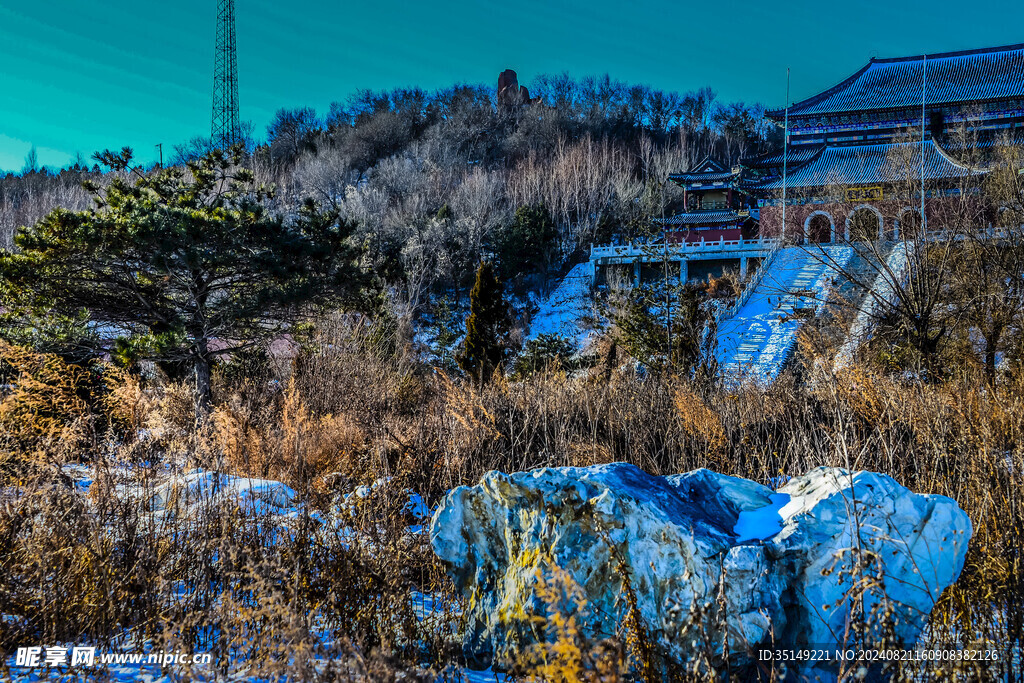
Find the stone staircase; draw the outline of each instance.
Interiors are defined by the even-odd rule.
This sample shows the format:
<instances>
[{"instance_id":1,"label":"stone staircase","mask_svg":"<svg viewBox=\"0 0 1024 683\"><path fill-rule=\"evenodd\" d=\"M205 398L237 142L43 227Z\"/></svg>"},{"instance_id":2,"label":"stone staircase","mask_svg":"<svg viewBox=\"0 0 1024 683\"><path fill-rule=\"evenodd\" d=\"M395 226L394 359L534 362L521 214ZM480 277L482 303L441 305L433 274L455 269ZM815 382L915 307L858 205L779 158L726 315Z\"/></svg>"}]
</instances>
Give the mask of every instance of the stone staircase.
<instances>
[{"instance_id":1,"label":"stone staircase","mask_svg":"<svg viewBox=\"0 0 1024 683\"><path fill-rule=\"evenodd\" d=\"M735 382L750 380L763 385L769 384L777 377L795 347L798 330L804 321L820 313L836 285L837 269L847 269L855 257L854 248L842 245L823 246L794 246L781 248L772 260L763 267L770 268L756 284L748 299L732 316L719 322L717 334L717 358L720 370L727 380Z\"/></svg>"},{"instance_id":2,"label":"stone staircase","mask_svg":"<svg viewBox=\"0 0 1024 683\"><path fill-rule=\"evenodd\" d=\"M892 304L897 294L897 286L903 286L906 282L915 245L911 242L897 242L881 253L884 258L884 265L877 264L861 269L862 282L872 281L871 291L861 292L859 298L854 301L852 308L856 313L846 337L836 354L834 361L834 370L838 371L850 365L859 346L867 342L873 334L876 321L886 307Z\"/></svg>"}]
</instances>

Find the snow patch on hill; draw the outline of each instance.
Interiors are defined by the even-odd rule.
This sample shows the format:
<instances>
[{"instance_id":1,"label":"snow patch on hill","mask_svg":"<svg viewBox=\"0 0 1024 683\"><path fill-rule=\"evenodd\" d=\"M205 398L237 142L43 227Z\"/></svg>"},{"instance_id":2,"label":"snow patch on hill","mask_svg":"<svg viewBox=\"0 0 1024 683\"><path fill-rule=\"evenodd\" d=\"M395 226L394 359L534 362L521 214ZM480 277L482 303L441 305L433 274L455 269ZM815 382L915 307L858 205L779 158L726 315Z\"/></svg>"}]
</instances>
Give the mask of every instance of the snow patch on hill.
<instances>
[{"instance_id":1,"label":"snow patch on hill","mask_svg":"<svg viewBox=\"0 0 1024 683\"><path fill-rule=\"evenodd\" d=\"M583 328L582 321L591 314L590 279L590 262L583 262L573 267L547 298L539 302L539 309L531 321L529 338L533 339L543 334L555 334L575 340L581 349L585 347L593 332Z\"/></svg>"}]
</instances>

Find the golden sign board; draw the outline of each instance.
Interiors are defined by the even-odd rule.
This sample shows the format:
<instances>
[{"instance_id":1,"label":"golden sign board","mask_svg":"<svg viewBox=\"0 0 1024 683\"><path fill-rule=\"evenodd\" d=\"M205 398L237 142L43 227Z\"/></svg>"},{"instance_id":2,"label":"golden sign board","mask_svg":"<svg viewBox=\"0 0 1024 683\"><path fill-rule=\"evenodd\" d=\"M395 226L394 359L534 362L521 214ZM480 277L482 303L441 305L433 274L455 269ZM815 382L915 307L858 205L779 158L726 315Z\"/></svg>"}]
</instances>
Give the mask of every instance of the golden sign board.
<instances>
[{"instance_id":1,"label":"golden sign board","mask_svg":"<svg viewBox=\"0 0 1024 683\"><path fill-rule=\"evenodd\" d=\"M870 201L881 200L883 197L883 191L881 186L875 186L871 187L849 188L845 191L847 200L852 202L859 201Z\"/></svg>"}]
</instances>

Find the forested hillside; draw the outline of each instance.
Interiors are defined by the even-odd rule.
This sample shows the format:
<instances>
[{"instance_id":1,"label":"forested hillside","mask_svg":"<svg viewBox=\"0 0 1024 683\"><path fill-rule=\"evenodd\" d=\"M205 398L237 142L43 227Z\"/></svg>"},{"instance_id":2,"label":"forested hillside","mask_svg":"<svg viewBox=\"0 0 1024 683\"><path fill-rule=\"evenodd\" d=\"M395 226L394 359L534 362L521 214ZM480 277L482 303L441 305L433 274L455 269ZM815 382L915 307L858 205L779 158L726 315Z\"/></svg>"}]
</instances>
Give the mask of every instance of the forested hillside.
<instances>
[{"instance_id":1,"label":"forested hillside","mask_svg":"<svg viewBox=\"0 0 1024 683\"><path fill-rule=\"evenodd\" d=\"M823 272L793 266L785 288L757 295L793 353L771 385L726 380L717 366L718 323L741 289L738 276L591 291L585 256L589 243L651 235L653 218L677 211L682 197L666 176L713 155L728 164L781 143L758 107L719 103L709 89L683 95L599 80L537 78L526 91L462 85L435 92L361 93L324 111L286 109L232 150L212 150L203 136L177 146L164 168L138 168L131 150L105 151L60 171L40 169L31 154L23 171L0 179L0 627L0 679L22 681L84 676L109 680L497 681L784 680L790 659L740 664L719 643L746 650L775 636L749 599L776 593L775 540L790 499L834 501L802 518L880 530L870 509L906 514L912 492L956 498L959 530L931 515L928 524L961 536L955 555L890 526L886 539L940 559L949 588L919 609L923 650L900 650L898 601L920 568L833 526L784 536L808 540L828 562L804 573L818 585L844 586L819 603L844 618L843 645L866 651L932 653L844 667L834 680L1018 680L1024 627L1022 578L1024 386L1024 162L1020 146L1001 148L976 193L944 217L951 239L901 226L902 261L884 239L841 244L844 286ZM492 533L495 539L554 538L550 554L525 545L515 553L566 578L560 587L524 560L494 584L536 586L536 596L492 610L502 633L546 634L523 652L472 653L477 596L465 597L462 569L434 546L444 507L487 473L613 464L677 478L642 487L724 523L694 551L665 554L668 523L696 539L688 517L639 517L656 507L571 486L559 500L532 494L491 520L529 520L530 532ZM632 579L656 555L610 550L620 529L643 529L658 558L732 558L736 573L665 574L657 580L714 591L667 603L664 612L686 618L685 628L649 628L638 605L659 591ZM175 669L110 662L70 671L45 664L57 644L87 645L109 653L191 652L210 656ZM822 466L885 474L884 505L799 483ZM577 562L615 598L617 614L587 600L556 557ZM738 494L684 492L684 481L725 481L734 475ZM693 660L675 665L659 634L677 632ZM580 626L589 612L610 615L599 638ZM593 537L609 548L603 559L576 551ZM605 534L592 511L624 511ZM955 656L961 646L984 647L990 661ZM894 196L920 197L913 172ZM848 339L857 343L845 366L834 361ZM478 556L515 557L481 542ZM710 595L742 596L738 622L728 601ZM1003 225L979 227L978 215L998 215ZM460 518L451 538L469 548ZM808 247L798 262L824 258Z\"/></svg>"},{"instance_id":2,"label":"forested hillside","mask_svg":"<svg viewBox=\"0 0 1024 683\"><path fill-rule=\"evenodd\" d=\"M530 83L531 103L500 103L494 85L456 85L433 93L414 88L382 92L363 91L333 104L326 113L307 108L279 110L265 132L249 135L250 163L260 181L276 185L278 208L288 211L308 196L354 220L375 272L414 301L428 289L461 298L469 289L476 263L484 257L495 260L504 281L535 287L546 286L549 274L591 242L638 235L649 230L648 218L672 211L680 198L665 180L670 171L685 169L709 154L731 162L777 142L778 133L763 121L761 106L719 102L711 88L680 94L599 78L576 79L563 75L538 77ZM14 228L34 223L55 206L84 209L90 196L79 188L82 180L101 176L99 168L81 162L58 172L32 169L0 180L0 245L9 246ZM208 150L208 139L201 136L176 147L169 163L180 164Z\"/></svg>"}]
</instances>

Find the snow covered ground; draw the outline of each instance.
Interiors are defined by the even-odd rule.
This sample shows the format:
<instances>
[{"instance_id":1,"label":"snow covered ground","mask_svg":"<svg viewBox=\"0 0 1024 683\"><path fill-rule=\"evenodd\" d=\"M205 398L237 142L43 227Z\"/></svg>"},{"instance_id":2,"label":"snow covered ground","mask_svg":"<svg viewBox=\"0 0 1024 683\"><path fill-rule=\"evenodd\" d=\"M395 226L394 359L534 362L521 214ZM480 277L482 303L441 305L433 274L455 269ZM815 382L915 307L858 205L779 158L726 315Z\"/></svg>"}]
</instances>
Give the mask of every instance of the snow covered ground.
<instances>
[{"instance_id":1,"label":"snow covered ground","mask_svg":"<svg viewBox=\"0 0 1024 683\"><path fill-rule=\"evenodd\" d=\"M573 267L547 298L539 302L539 309L531 321L529 338L535 338L542 334L556 334L575 340L580 349L584 349L592 333L581 326L581 322L591 314L589 262L584 262Z\"/></svg>"},{"instance_id":2,"label":"snow covered ground","mask_svg":"<svg viewBox=\"0 0 1024 683\"><path fill-rule=\"evenodd\" d=\"M155 520L169 524L190 518L215 505L235 507L248 517L265 521L286 530L303 514L303 504L289 486L276 480L236 476L199 469L183 473L159 472L157 483L145 486L131 483L137 475L129 468L117 468L114 490L126 498L140 500ZM223 677L209 664L163 664L148 661L149 655L158 654L148 642L140 642L131 630L127 630L110 646L101 646L85 642L27 644L40 650L34 653L22 650L21 657L35 655L35 665L19 664L17 651L5 651L9 677L0 677L15 683L97 680L125 683L136 681L159 683L186 680L202 681L211 680L248 681L262 680L239 673ZM356 531L345 527L359 502L386 490L392 479L379 479L371 484L360 486L344 496L325 514L310 511L309 516L321 522L323 528L355 535ZM412 596L417 617L421 621L452 618L452 605L445 605L439 596L414 592ZM504 683L505 674L451 667L439 673L437 680L453 683ZM403 509L413 523L407 528L410 535L423 535L432 511L419 494L407 490L408 501ZM86 500L97 473L88 465L70 464L60 468L75 490ZM75 647L94 648L92 666L82 663L69 667ZM63 662L45 666L48 650L56 663L58 652L64 652ZM331 635L325 631L318 636L325 648L331 647ZM20 620L12 615L0 615L11 626ZM187 655L202 655L199 651Z\"/></svg>"},{"instance_id":3,"label":"snow covered ground","mask_svg":"<svg viewBox=\"0 0 1024 683\"><path fill-rule=\"evenodd\" d=\"M884 267L876 277L872 289L852 325L846 340L837 352L834 364L835 370L841 370L851 363L858 346L868 341L874 330L874 323L886 303L890 304L895 301L897 283L902 282L908 277L911 256L915 248L914 243L905 241L899 243L888 256Z\"/></svg>"},{"instance_id":4,"label":"snow covered ground","mask_svg":"<svg viewBox=\"0 0 1024 683\"><path fill-rule=\"evenodd\" d=\"M776 378L795 347L798 331L806 316L819 314L835 284L838 269L845 268L855 254L850 246L825 246L821 248L794 246L779 251L766 274L746 303L733 316L721 322L717 334L717 359L723 374L735 381L748 378L762 385L770 384Z\"/></svg>"},{"instance_id":5,"label":"snow covered ground","mask_svg":"<svg viewBox=\"0 0 1024 683\"><path fill-rule=\"evenodd\" d=\"M301 508L295 499L295 492L283 483L265 479L233 476L199 469L195 469L180 477L173 478L155 489L151 502L152 510L169 514L175 514L180 511L189 511L196 506L227 501L234 502L242 512L255 516L272 515L297 516Z\"/></svg>"}]
</instances>

